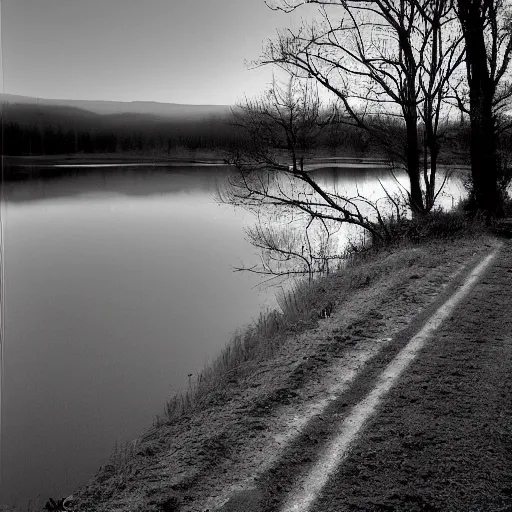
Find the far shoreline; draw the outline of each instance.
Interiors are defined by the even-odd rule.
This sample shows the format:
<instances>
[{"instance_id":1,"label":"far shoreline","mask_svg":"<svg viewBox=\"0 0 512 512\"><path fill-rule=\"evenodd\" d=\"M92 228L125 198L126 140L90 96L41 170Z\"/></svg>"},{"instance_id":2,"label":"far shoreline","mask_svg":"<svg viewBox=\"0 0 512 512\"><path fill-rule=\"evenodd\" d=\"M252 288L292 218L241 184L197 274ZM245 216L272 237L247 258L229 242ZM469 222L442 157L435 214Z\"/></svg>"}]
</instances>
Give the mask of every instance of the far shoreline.
<instances>
[{"instance_id":1,"label":"far shoreline","mask_svg":"<svg viewBox=\"0 0 512 512\"><path fill-rule=\"evenodd\" d=\"M129 152L123 153L81 153L50 155L28 155L20 156L2 155L2 168L9 171L4 179L16 179L18 171L22 172L21 178L31 178L34 168L50 169L87 168L139 167L168 167L188 165L193 166L228 166L226 154L220 151L184 151L171 154L153 153L155 154ZM391 166L391 162L383 156L374 154L360 155L345 154L341 155L332 155L319 154L309 157L304 168L312 170L322 167L334 167L356 169L384 169ZM438 162L439 168L457 171L470 171L470 166L462 159L447 155L447 159L441 158ZM41 173L35 172L36 177Z\"/></svg>"},{"instance_id":2,"label":"far shoreline","mask_svg":"<svg viewBox=\"0 0 512 512\"><path fill-rule=\"evenodd\" d=\"M220 154L216 153L202 153L186 155L176 155L172 156L159 154L152 155L132 153L75 153L73 154L45 155L32 155L16 156L4 155L2 158L4 166L19 167L33 166L50 167L65 164L71 164L75 165L95 163L98 164L133 164L137 163L144 164L166 164L197 163L226 165L224 160Z\"/></svg>"}]
</instances>

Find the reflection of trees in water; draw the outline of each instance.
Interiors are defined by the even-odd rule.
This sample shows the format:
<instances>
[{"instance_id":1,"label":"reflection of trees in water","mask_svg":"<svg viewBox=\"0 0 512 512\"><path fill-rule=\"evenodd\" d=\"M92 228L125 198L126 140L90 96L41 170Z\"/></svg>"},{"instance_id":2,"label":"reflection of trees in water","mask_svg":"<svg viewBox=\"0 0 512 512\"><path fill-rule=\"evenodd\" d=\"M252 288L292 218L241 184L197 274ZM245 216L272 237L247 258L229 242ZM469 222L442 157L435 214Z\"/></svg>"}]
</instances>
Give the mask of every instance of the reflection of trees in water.
<instances>
[{"instance_id":1,"label":"reflection of trees in water","mask_svg":"<svg viewBox=\"0 0 512 512\"><path fill-rule=\"evenodd\" d=\"M327 186L335 186L338 188L345 186L362 185L369 182L374 183L379 179L387 181L391 175L389 169L379 168L360 168L338 167L333 166L310 171L310 173L318 183ZM399 178L401 182L406 183L406 172L400 171L394 174Z\"/></svg>"},{"instance_id":2,"label":"reflection of trees in water","mask_svg":"<svg viewBox=\"0 0 512 512\"><path fill-rule=\"evenodd\" d=\"M397 170L392 173L390 170L381 168L371 169L356 169L336 167L329 167L316 170L310 172L321 186L330 188L333 192L354 195L359 193L374 202L385 197L384 188L391 196L401 193L407 185L407 174L403 171ZM447 175L446 183L438 197L438 205L446 209L452 208L467 194L463 184L464 176L456 172L441 168L438 172L439 180L439 188Z\"/></svg>"},{"instance_id":3,"label":"reflection of trees in water","mask_svg":"<svg viewBox=\"0 0 512 512\"><path fill-rule=\"evenodd\" d=\"M106 193L121 194L129 196L144 196L201 192L207 193L214 190L218 181L224 179L229 171L229 167L188 167L184 166L163 168L149 166L132 169L121 167L102 169L89 169L61 168L57 170L50 168L42 168L36 169L39 175L37 179L4 183L4 200L10 202L52 199L71 197L83 194Z\"/></svg>"},{"instance_id":4,"label":"reflection of trees in water","mask_svg":"<svg viewBox=\"0 0 512 512\"><path fill-rule=\"evenodd\" d=\"M275 278L286 276L304 275L311 279L315 274L326 274L338 266L346 253L347 249L357 249L373 239L361 226L354 223L341 223L329 218L329 209L327 205L321 206L321 197L306 183L300 182L283 173L269 176L267 197L280 196L307 200L310 204L315 204L318 216L311 216L308 211L304 214L292 205L281 205L276 209L274 204L255 204L253 208L258 214L256 224L247 229L248 240L261 251L260 265L238 268ZM331 167L309 172L324 192L339 200L343 197L366 218L378 223L378 216L399 218L412 215L406 208L407 200L406 192L407 176L404 172L393 173L385 169L354 169ZM460 175L448 176L443 194L438 197L438 204L446 209L453 207L465 193ZM441 184L444 177L441 172Z\"/></svg>"},{"instance_id":5,"label":"reflection of trees in water","mask_svg":"<svg viewBox=\"0 0 512 512\"><path fill-rule=\"evenodd\" d=\"M90 200L89 195L100 194L124 195L129 197L160 196L179 194L190 194L190 202L195 201L194 194L213 194L219 184L224 183L232 171L227 167L181 167L157 168L149 166L130 169L121 167L101 170L93 169L59 169L59 175L51 178L4 184L4 200L11 203L79 197L83 200ZM262 265L268 270L272 267L280 272L301 269L299 273L310 275L317 272L324 273L336 265L345 248L360 241L364 235L355 226L340 226L333 221L313 222L291 209L282 209L277 213L271 210L261 213L259 226L247 229L247 235L250 241L264 241L267 247L285 249L281 252L277 251L262 253ZM309 172L321 186L332 193L351 198L361 197L358 204L363 213L370 216L375 214L371 206L364 202L363 197L377 203L383 214L391 213L383 187L392 195L400 192L400 186L387 169L373 169L326 167ZM294 197L315 197L305 184L283 175L277 177L274 186L280 187ZM464 193L460 178L454 175L447 185L447 195L440 198L440 203L450 208ZM407 184L405 173L395 175L402 184Z\"/></svg>"}]
</instances>

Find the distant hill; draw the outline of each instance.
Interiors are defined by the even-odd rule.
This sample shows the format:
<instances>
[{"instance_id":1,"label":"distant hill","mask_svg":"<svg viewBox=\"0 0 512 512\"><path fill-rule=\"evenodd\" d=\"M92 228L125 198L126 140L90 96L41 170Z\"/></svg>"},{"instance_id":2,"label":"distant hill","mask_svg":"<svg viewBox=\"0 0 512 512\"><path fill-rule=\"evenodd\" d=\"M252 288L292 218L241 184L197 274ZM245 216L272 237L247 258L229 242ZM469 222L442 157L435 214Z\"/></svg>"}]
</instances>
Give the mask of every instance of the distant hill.
<instances>
[{"instance_id":1,"label":"distant hill","mask_svg":"<svg viewBox=\"0 0 512 512\"><path fill-rule=\"evenodd\" d=\"M1 112L4 129L4 137L0 142L0 152L5 155L48 155L78 153L146 152L162 151L168 154L185 148L189 150L215 150L229 146L238 136L231 122L230 107L226 105L186 105L149 102L119 102L75 100L52 100L0 94Z\"/></svg>"},{"instance_id":2,"label":"distant hill","mask_svg":"<svg viewBox=\"0 0 512 512\"><path fill-rule=\"evenodd\" d=\"M115 114L134 114L156 116L176 120L196 120L213 116L219 117L223 117L229 114L230 110L230 105L192 105L169 103L162 103L147 101L121 102L115 101L71 100L47 99L37 98L7 94L0 94L0 101L4 104L19 104L36 106L57 107L63 107L79 109L93 113L102 115Z\"/></svg>"},{"instance_id":3,"label":"distant hill","mask_svg":"<svg viewBox=\"0 0 512 512\"><path fill-rule=\"evenodd\" d=\"M103 125L105 117L90 111L68 106L38 104L36 103L10 103L4 102L2 106L2 116L5 123L13 122L25 126L31 125L38 126L44 126L61 124L74 128L80 127L89 129L93 127Z\"/></svg>"},{"instance_id":4,"label":"distant hill","mask_svg":"<svg viewBox=\"0 0 512 512\"><path fill-rule=\"evenodd\" d=\"M230 118L226 111L215 112L205 109L196 111L192 114L184 108L166 116L140 112L117 112L101 114L75 106L51 104L41 102L25 103L9 102L5 101L2 105L2 117L5 125L13 123L22 127L31 127L40 131L52 127L57 130L80 132L114 132L120 134L129 132L151 134L176 131L189 134L193 132L200 133L207 129L225 131L225 125L230 123Z\"/></svg>"}]
</instances>

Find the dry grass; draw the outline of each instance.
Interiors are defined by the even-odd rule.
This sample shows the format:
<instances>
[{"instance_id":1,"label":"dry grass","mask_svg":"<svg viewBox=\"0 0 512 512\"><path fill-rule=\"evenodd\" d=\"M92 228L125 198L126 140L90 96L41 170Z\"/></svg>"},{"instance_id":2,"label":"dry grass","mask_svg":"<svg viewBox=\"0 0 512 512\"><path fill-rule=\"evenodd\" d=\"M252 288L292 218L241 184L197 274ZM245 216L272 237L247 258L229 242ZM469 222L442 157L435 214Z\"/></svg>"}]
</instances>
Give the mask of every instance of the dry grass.
<instances>
[{"instance_id":1,"label":"dry grass","mask_svg":"<svg viewBox=\"0 0 512 512\"><path fill-rule=\"evenodd\" d=\"M315 325L318 315L328 302L325 296L325 277L310 283L306 280L295 281L287 288L281 288L276 297L280 310L261 311L258 318L252 325L248 325L236 331L229 342L217 357L203 369L194 380L190 379L188 387L185 391L175 394L165 405L165 418L156 418L156 426L166 421L172 421L204 405L211 393L222 389L229 380L242 378L252 370L257 362L272 356L284 338L284 334L291 331L296 332Z\"/></svg>"},{"instance_id":2,"label":"dry grass","mask_svg":"<svg viewBox=\"0 0 512 512\"><path fill-rule=\"evenodd\" d=\"M270 359L285 338L286 333L302 331L315 325L321 313L328 304L332 307L349 297L351 292L369 285L388 273L399 270L405 265L413 265L422 252L416 250L419 244L435 243L440 239L446 240L459 237L472 237L481 233L481 224L469 225L460 212L456 211L452 214L441 213L433 215L423 222L410 222L402 227L408 235L398 236L392 246L366 248L360 251L353 251L345 256L337 272L310 282L306 280L296 281L287 288L281 288L276 297L280 310L262 312L254 323L238 330L216 359L207 365L195 379L190 379L187 389L172 396L165 406L165 416L156 418L155 426L174 421L181 417L209 404L212 393L221 393L229 380L238 380L250 374L260 360Z\"/></svg>"},{"instance_id":3,"label":"dry grass","mask_svg":"<svg viewBox=\"0 0 512 512\"><path fill-rule=\"evenodd\" d=\"M139 444L139 439L135 439L134 441L122 443L116 443L112 452L109 459L109 464L118 472L122 472L125 467L127 462L133 458L136 454L138 450Z\"/></svg>"}]
</instances>

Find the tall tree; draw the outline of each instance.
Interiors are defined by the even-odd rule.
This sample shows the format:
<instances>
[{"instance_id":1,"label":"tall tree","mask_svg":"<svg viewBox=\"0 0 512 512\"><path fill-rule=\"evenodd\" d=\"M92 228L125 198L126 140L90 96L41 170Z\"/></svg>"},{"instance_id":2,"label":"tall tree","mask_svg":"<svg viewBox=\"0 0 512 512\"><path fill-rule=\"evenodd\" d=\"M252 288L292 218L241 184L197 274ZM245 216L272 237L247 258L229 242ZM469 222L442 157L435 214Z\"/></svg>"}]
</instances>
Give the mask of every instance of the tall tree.
<instances>
[{"instance_id":1,"label":"tall tree","mask_svg":"<svg viewBox=\"0 0 512 512\"><path fill-rule=\"evenodd\" d=\"M504 0L457 0L457 12L465 39L467 80L469 91L469 112L471 127L471 141L470 145L473 189L473 193L477 208L491 215L501 215L503 205L503 197L500 188L500 175L503 171L497 152L498 130L497 120L512 96L512 87L508 77L508 71L512 49L512 20L510 3ZM462 96L456 95L462 109L466 109Z\"/></svg>"},{"instance_id":2,"label":"tall tree","mask_svg":"<svg viewBox=\"0 0 512 512\"><path fill-rule=\"evenodd\" d=\"M364 129L395 159L402 163L409 176L409 200L411 208L417 214L428 212L433 207L436 191L436 165L439 148L439 122L450 78L462 61L461 35L450 0L311 0L307 2L288 0L279 0L270 7L288 12L298 9L306 3L318 5L320 20L304 25L296 34L290 31L280 34L275 41L270 42L260 64L274 63L298 74L313 77L339 99L353 124ZM426 164L420 174L420 121L425 131L425 139L431 162L430 171ZM389 124L375 121L390 118L398 120L404 129L404 139L397 144L396 131L390 136ZM421 175L426 194L422 190Z\"/></svg>"},{"instance_id":3,"label":"tall tree","mask_svg":"<svg viewBox=\"0 0 512 512\"><path fill-rule=\"evenodd\" d=\"M317 145L324 129L329 126L334 111L322 108L315 84L296 78L291 79L287 87L279 87L276 83L260 100L248 100L233 112L237 126L241 129L240 141L232 150L228 161L235 166L238 172L232 174L226 186L217 192L221 201L246 208L257 214L257 225L247 230L248 240L261 251L261 265L243 269L271 276L300 274L310 276L327 271L331 260L340 258L336 235L342 225L354 225L364 229L376 243L391 239L389 227L376 204L358 194L351 195L325 183L308 170L304 162ZM397 217L401 214L398 205L394 204Z\"/></svg>"}]
</instances>

